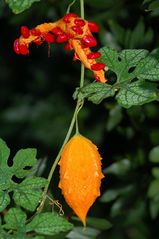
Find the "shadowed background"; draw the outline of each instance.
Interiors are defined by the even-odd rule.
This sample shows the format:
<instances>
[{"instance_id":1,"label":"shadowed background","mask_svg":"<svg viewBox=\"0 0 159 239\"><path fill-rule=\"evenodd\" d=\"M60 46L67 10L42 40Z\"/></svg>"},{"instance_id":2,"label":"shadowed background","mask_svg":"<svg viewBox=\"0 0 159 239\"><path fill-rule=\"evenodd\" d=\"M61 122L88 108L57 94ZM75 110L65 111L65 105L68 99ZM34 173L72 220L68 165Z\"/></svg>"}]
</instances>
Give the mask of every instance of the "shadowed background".
<instances>
[{"instance_id":1,"label":"shadowed background","mask_svg":"<svg viewBox=\"0 0 159 239\"><path fill-rule=\"evenodd\" d=\"M63 44L52 44L49 52L47 43L37 48L34 44L30 48L30 56L17 56L13 51L13 42L20 35L20 25L26 25L30 28L44 22L55 21L65 14L69 1L47 0L34 4L29 10L17 15L13 14L3 1L0 2L0 26L1 30L0 37L0 137L4 139L14 154L19 148L37 147L38 157L42 162L40 174L46 177L66 134L73 112L75 105L72 95L79 84L80 74L80 62L72 62L73 52L63 51ZM141 107L133 107L127 110L116 104L115 100L109 99L96 106L87 101L79 116L81 134L91 139L98 147L103 159L103 169L106 175L102 183L102 195L90 210L89 215L101 219L106 219L112 223L112 227L107 231L107 225L102 224L102 221L94 222L95 226L88 229L87 233L79 231L77 226L74 230L73 235L69 234L68 238L81 239L93 238L104 239L141 239L158 238L159 206L159 181L154 190L155 200L149 196L149 188L154 179L151 172L154 167L158 167L158 163L153 163L152 157L159 157L158 103L151 103ZM96 34L99 44L97 49L105 45L118 49L144 48L150 50L158 48L158 32L159 10L145 11L147 7L142 1L110 0L85 0L85 18L97 22L100 28L100 34ZM58 171L52 182L52 191L55 198L59 199L66 211L65 213L73 222L72 212L65 204L57 186L58 180ZM93 81L92 74L87 70L85 76L86 82ZM70 9L79 15L79 1ZM63 239L64 235L59 235L58 239ZM73 221L79 226L79 222Z\"/></svg>"}]
</instances>

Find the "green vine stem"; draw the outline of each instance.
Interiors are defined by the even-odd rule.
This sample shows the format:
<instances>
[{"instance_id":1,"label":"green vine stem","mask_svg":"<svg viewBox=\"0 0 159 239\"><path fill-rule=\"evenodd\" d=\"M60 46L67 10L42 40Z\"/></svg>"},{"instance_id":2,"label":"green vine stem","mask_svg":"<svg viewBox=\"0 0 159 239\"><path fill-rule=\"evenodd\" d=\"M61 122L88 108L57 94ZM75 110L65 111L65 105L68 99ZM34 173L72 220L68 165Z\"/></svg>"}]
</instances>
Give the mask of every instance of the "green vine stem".
<instances>
[{"instance_id":1,"label":"green vine stem","mask_svg":"<svg viewBox=\"0 0 159 239\"><path fill-rule=\"evenodd\" d=\"M77 1L75 0L73 0L68 6L66 13L69 13L70 11L71 6Z\"/></svg>"},{"instance_id":2,"label":"green vine stem","mask_svg":"<svg viewBox=\"0 0 159 239\"><path fill-rule=\"evenodd\" d=\"M61 149L60 149L58 154L53 164L48 176L48 182L45 187L43 193L42 199L40 204L38 208L37 207L37 211L38 213L42 211L46 198L49 186L53 175L60 158L61 154L62 151L65 145L68 141L70 137L74 127L77 115L78 111L79 113L79 109L81 105L81 104L78 100L76 106L70 125L68 131L61 147Z\"/></svg>"},{"instance_id":3,"label":"green vine stem","mask_svg":"<svg viewBox=\"0 0 159 239\"><path fill-rule=\"evenodd\" d=\"M47 197L47 193L49 188L50 183L57 165L60 159L61 153L65 145L68 141L72 133L75 124L76 122L76 133L78 133L78 122L77 117L79 112L83 106L84 102L83 100L79 99L78 98L76 106L71 122L67 133L62 145L54 162L48 176L48 181L44 189L42 199L38 208L37 209L37 213L40 213L42 210L44 206L45 201ZM84 66L81 62L81 69L80 84L80 88L83 87L84 83ZM84 0L80 0L81 16L83 19L84 17ZM68 6L70 6L76 1L73 1L71 5Z\"/></svg>"},{"instance_id":4,"label":"green vine stem","mask_svg":"<svg viewBox=\"0 0 159 239\"><path fill-rule=\"evenodd\" d=\"M84 0L80 0L80 6L81 18L84 18Z\"/></svg>"}]
</instances>

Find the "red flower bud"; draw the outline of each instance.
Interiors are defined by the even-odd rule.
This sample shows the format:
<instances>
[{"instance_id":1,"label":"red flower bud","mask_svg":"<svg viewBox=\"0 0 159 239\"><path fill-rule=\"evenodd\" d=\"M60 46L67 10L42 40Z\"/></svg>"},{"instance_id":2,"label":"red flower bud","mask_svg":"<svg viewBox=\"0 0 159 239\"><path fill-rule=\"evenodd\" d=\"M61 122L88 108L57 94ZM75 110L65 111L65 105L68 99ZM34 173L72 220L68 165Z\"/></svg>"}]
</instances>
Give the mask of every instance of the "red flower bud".
<instances>
[{"instance_id":1,"label":"red flower bud","mask_svg":"<svg viewBox=\"0 0 159 239\"><path fill-rule=\"evenodd\" d=\"M70 43L66 43L68 44L65 44L64 49L67 50L72 50L73 48L73 47Z\"/></svg>"},{"instance_id":2,"label":"red flower bud","mask_svg":"<svg viewBox=\"0 0 159 239\"><path fill-rule=\"evenodd\" d=\"M77 26L72 26L72 30L78 34L83 34L83 29L82 31L81 27Z\"/></svg>"},{"instance_id":3,"label":"red flower bud","mask_svg":"<svg viewBox=\"0 0 159 239\"><path fill-rule=\"evenodd\" d=\"M92 65L91 68L93 71L97 71L102 70L105 68L105 64L103 63L96 63Z\"/></svg>"},{"instance_id":4,"label":"red flower bud","mask_svg":"<svg viewBox=\"0 0 159 239\"><path fill-rule=\"evenodd\" d=\"M30 53L29 52L27 45L23 44L20 44L19 46L20 52L22 55L26 55Z\"/></svg>"},{"instance_id":5,"label":"red flower bud","mask_svg":"<svg viewBox=\"0 0 159 239\"><path fill-rule=\"evenodd\" d=\"M30 32L27 26L21 26L21 34L24 38L28 38L30 36Z\"/></svg>"},{"instance_id":6,"label":"red flower bud","mask_svg":"<svg viewBox=\"0 0 159 239\"><path fill-rule=\"evenodd\" d=\"M91 32L98 32L99 30L99 28L97 24L91 21L88 21L88 25Z\"/></svg>"},{"instance_id":7,"label":"red flower bud","mask_svg":"<svg viewBox=\"0 0 159 239\"><path fill-rule=\"evenodd\" d=\"M100 57L101 55L101 53L97 52L92 52L88 54L87 57L89 59L95 59Z\"/></svg>"},{"instance_id":8,"label":"red flower bud","mask_svg":"<svg viewBox=\"0 0 159 239\"><path fill-rule=\"evenodd\" d=\"M75 17L73 18L79 17L74 13L69 13L67 14L63 17L63 21L67 23L71 22L70 21L70 18Z\"/></svg>"},{"instance_id":9,"label":"red flower bud","mask_svg":"<svg viewBox=\"0 0 159 239\"><path fill-rule=\"evenodd\" d=\"M97 41L96 40L93 36L87 35L82 38L82 42L85 46L89 47L93 47L97 45Z\"/></svg>"},{"instance_id":10,"label":"red flower bud","mask_svg":"<svg viewBox=\"0 0 159 239\"><path fill-rule=\"evenodd\" d=\"M30 30L31 34L34 36L40 36L41 34L40 30L35 28L34 28Z\"/></svg>"},{"instance_id":11,"label":"red flower bud","mask_svg":"<svg viewBox=\"0 0 159 239\"><path fill-rule=\"evenodd\" d=\"M58 35L56 39L56 42L61 43L62 43L68 40L68 38L67 34L63 33L59 35Z\"/></svg>"},{"instance_id":12,"label":"red flower bud","mask_svg":"<svg viewBox=\"0 0 159 239\"><path fill-rule=\"evenodd\" d=\"M82 19L75 19L74 22L76 26L83 27L85 25L85 21Z\"/></svg>"},{"instance_id":13,"label":"red flower bud","mask_svg":"<svg viewBox=\"0 0 159 239\"><path fill-rule=\"evenodd\" d=\"M64 33L60 27L56 27L52 29L51 32L52 32L56 35L59 35Z\"/></svg>"},{"instance_id":14,"label":"red flower bud","mask_svg":"<svg viewBox=\"0 0 159 239\"><path fill-rule=\"evenodd\" d=\"M14 42L14 43L13 47L16 54L20 54L20 49L19 48L20 46L19 39L16 39Z\"/></svg>"},{"instance_id":15,"label":"red flower bud","mask_svg":"<svg viewBox=\"0 0 159 239\"><path fill-rule=\"evenodd\" d=\"M100 77L95 74L94 73L94 77L97 82L100 82Z\"/></svg>"},{"instance_id":16,"label":"red flower bud","mask_svg":"<svg viewBox=\"0 0 159 239\"><path fill-rule=\"evenodd\" d=\"M54 35L53 35L50 33L46 33L44 36L44 40L49 43L50 43L54 42L55 38Z\"/></svg>"}]
</instances>

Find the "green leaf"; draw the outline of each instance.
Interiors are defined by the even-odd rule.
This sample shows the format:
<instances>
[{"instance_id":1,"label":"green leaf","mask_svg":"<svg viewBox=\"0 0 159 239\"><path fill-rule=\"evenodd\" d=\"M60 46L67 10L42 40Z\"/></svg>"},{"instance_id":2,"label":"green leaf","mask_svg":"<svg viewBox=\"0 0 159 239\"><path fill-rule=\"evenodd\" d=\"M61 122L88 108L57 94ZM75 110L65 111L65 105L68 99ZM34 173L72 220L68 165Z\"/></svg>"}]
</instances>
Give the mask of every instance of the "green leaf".
<instances>
[{"instance_id":1,"label":"green leaf","mask_svg":"<svg viewBox=\"0 0 159 239\"><path fill-rule=\"evenodd\" d=\"M158 163L159 161L159 146L154 147L150 152L149 155L149 160L154 163Z\"/></svg>"},{"instance_id":2,"label":"green leaf","mask_svg":"<svg viewBox=\"0 0 159 239\"><path fill-rule=\"evenodd\" d=\"M0 235L1 237L0 238L3 239L14 239L12 238L11 237L11 236L3 230L1 226L0 227Z\"/></svg>"},{"instance_id":3,"label":"green leaf","mask_svg":"<svg viewBox=\"0 0 159 239\"><path fill-rule=\"evenodd\" d=\"M100 201L106 203L104 202L109 202L114 200L115 199L116 199L119 194L119 191L117 190L112 190L114 189L106 191L102 196L101 195Z\"/></svg>"},{"instance_id":4,"label":"green leaf","mask_svg":"<svg viewBox=\"0 0 159 239\"><path fill-rule=\"evenodd\" d=\"M8 166L7 162L10 152L10 151L5 142L1 139L0 140L0 189L4 190L8 188L10 186L11 182L11 173Z\"/></svg>"},{"instance_id":5,"label":"green leaf","mask_svg":"<svg viewBox=\"0 0 159 239\"><path fill-rule=\"evenodd\" d=\"M130 84L124 85L120 90L116 97L118 103L124 107L126 108L130 108L132 106L138 105L142 105L146 103L150 102L157 99L158 97L157 93L158 89L157 88L157 84L152 84L148 82L142 82L138 81Z\"/></svg>"},{"instance_id":6,"label":"green leaf","mask_svg":"<svg viewBox=\"0 0 159 239\"><path fill-rule=\"evenodd\" d=\"M137 23L137 24L133 30L131 34L130 42L129 44L130 48L134 48L139 45L144 41L145 33L145 27L144 22L142 17Z\"/></svg>"},{"instance_id":7,"label":"green leaf","mask_svg":"<svg viewBox=\"0 0 159 239\"><path fill-rule=\"evenodd\" d=\"M8 159L10 151L3 140L0 139L0 189L6 189L12 186L14 183L12 180L13 175L14 175L19 178L23 178L24 177L30 173L30 170L26 168L26 167L35 165L36 161L37 161L35 157L36 155L36 150L34 149L23 149L18 151L13 160L13 166L11 167L8 166Z\"/></svg>"},{"instance_id":8,"label":"green leaf","mask_svg":"<svg viewBox=\"0 0 159 239\"><path fill-rule=\"evenodd\" d=\"M144 58L140 60L140 61L137 65L135 71L135 73L136 77L150 80L151 81L159 81L159 63L157 59L156 58L155 59L153 55L149 54L150 55L146 55L148 56Z\"/></svg>"},{"instance_id":9,"label":"green leaf","mask_svg":"<svg viewBox=\"0 0 159 239\"><path fill-rule=\"evenodd\" d=\"M120 176L124 175L130 170L131 164L129 160L128 159L125 159L121 160L112 164L108 167L105 170L104 168L104 173L110 173Z\"/></svg>"},{"instance_id":10,"label":"green leaf","mask_svg":"<svg viewBox=\"0 0 159 239\"><path fill-rule=\"evenodd\" d=\"M18 229L20 227L24 227L27 217L25 213L20 209L16 208L12 208L10 209L9 209L7 214L5 215L4 219L6 224L3 226L7 229Z\"/></svg>"},{"instance_id":11,"label":"green leaf","mask_svg":"<svg viewBox=\"0 0 159 239\"><path fill-rule=\"evenodd\" d=\"M153 55L149 54L147 50L142 49L138 50L134 49L130 50L124 50L118 53L116 50L104 47L99 51L103 54L100 60L108 66L109 70L113 71L117 75L117 79L116 83L112 86L117 92L116 98L119 104L126 108L128 108L134 105L141 105L158 99L159 91L156 83L147 82L147 80L152 81L159 81L159 63L157 59Z\"/></svg>"},{"instance_id":12,"label":"green leaf","mask_svg":"<svg viewBox=\"0 0 159 239\"><path fill-rule=\"evenodd\" d=\"M114 105L116 106L112 108L109 112L109 116L106 127L108 131L110 131L116 127L121 121L123 116L122 115L122 109L120 105Z\"/></svg>"},{"instance_id":13,"label":"green leaf","mask_svg":"<svg viewBox=\"0 0 159 239\"><path fill-rule=\"evenodd\" d=\"M115 91L111 85L107 84L100 83L94 82L96 83L92 83L87 85L80 90L80 93L82 93L84 99L86 96L90 102L91 101L96 104L99 104L103 99L114 95L115 93Z\"/></svg>"},{"instance_id":14,"label":"green leaf","mask_svg":"<svg viewBox=\"0 0 159 239\"><path fill-rule=\"evenodd\" d=\"M76 90L74 94L74 98L86 98L96 104L98 104L104 99L108 97L113 96L117 93L115 97L120 105L126 108L130 108L131 106L142 105L149 102L159 99L159 91L157 87L157 83L150 81L159 81L159 63L153 54L149 54L147 50L142 49L136 50L138 49L124 50L118 53L116 50L109 48L105 47L100 50L102 55L99 61L104 63L107 65L108 69L112 71L116 74L117 78L116 82L112 85L108 84L98 83L96 82L85 86L81 89Z\"/></svg>"},{"instance_id":15,"label":"green leaf","mask_svg":"<svg viewBox=\"0 0 159 239\"><path fill-rule=\"evenodd\" d=\"M159 179L159 168L158 167L154 167L153 169L152 167L152 175L157 179Z\"/></svg>"},{"instance_id":16,"label":"green leaf","mask_svg":"<svg viewBox=\"0 0 159 239\"><path fill-rule=\"evenodd\" d=\"M90 226L91 226L97 229L102 230L106 230L112 227L112 225L108 220L95 217L87 217L86 222L87 227ZM81 222L79 218L74 216L72 219L76 221Z\"/></svg>"},{"instance_id":17,"label":"green leaf","mask_svg":"<svg viewBox=\"0 0 159 239\"><path fill-rule=\"evenodd\" d=\"M42 236L36 236L31 238L29 239L46 239Z\"/></svg>"},{"instance_id":18,"label":"green leaf","mask_svg":"<svg viewBox=\"0 0 159 239\"><path fill-rule=\"evenodd\" d=\"M10 200L7 191L1 192L1 190L15 191L13 195L14 197L15 202L19 205L31 211L35 210L36 207L42 195L41 188L44 187L47 181L43 178L34 177L30 178L28 178L21 183L19 184L15 183L13 178L14 174L17 178L22 178L27 176L31 171L37 160L36 159L36 150L34 149L23 149L18 151L13 160L13 165L9 167L8 164L8 159L10 151L4 141L0 139L0 193L0 199L1 203L0 210L2 210L9 204Z\"/></svg>"},{"instance_id":19,"label":"green leaf","mask_svg":"<svg viewBox=\"0 0 159 239\"><path fill-rule=\"evenodd\" d=\"M87 225L92 226L100 230L106 230L112 227L112 225L108 220L100 218L92 217L87 217Z\"/></svg>"},{"instance_id":20,"label":"green leaf","mask_svg":"<svg viewBox=\"0 0 159 239\"><path fill-rule=\"evenodd\" d=\"M36 159L36 149L22 149L18 151L13 159L14 164L13 165L12 170L15 176L19 177L17 178L22 178L28 175L29 173L30 175L30 170L24 168L30 166L28 167L34 166L37 160Z\"/></svg>"},{"instance_id":21,"label":"green leaf","mask_svg":"<svg viewBox=\"0 0 159 239\"><path fill-rule=\"evenodd\" d=\"M159 200L154 201L156 200L151 200L150 203L150 213L152 218L154 219L158 216L159 210Z\"/></svg>"},{"instance_id":22,"label":"green leaf","mask_svg":"<svg viewBox=\"0 0 159 239\"><path fill-rule=\"evenodd\" d=\"M114 203L111 208L111 212L110 213L111 217L115 217L121 214L122 213L123 203L124 205L124 200L122 198L118 198Z\"/></svg>"},{"instance_id":23,"label":"green leaf","mask_svg":"<svg viewBox=\"0 0 159 239\"><path fill-rule=\"evenodd\" d=\"M9 204L10 202L10 198L7 192L3 191L0 191L0 212L4 210Z\"/></svg>"},{"instance_id":24,"label":"green leaf","mask_svg":"<svg viewBox=\"0 0 159 239\"><path fill-rule=\"evenodd\" d=\"M118 24L118 22L114 20L109 20L108 25L109 23L109 25L115 41L120 42L118 43L124 47L122 48L131 48L131 49L135 48L139 48L139 47L149 43L153 40L153 32L151 28L150 27L147 31L145 28L145 25L143 19L144 18L142 18L137 21L137 24L133 30L128 28L129 29L126 29Z\"/></svg>"},{"instance_id":25,"label":"green leaf","mask_svg":"<svg viewBox=\"0 0 159 239\"><path fill-rule=\"evenodd\" d=\"M36 208L42 196L42 193L41 188L42 188L46 185L47 181L46 179L38 177L33 177L25 179L22 183L18 184L14 192L13 197L16 204L21 206L26 209L30 211L34 211Z\"/></svg>"},{"instance_id":26,"label":"green leaf","mask_svg":"<svg viewBox=\"0 0 159 239\"><path fill-rule=\"evenodd\" d=\"M61 232L66 232L72 229L73 225L66 220L62 217L57 215L58 214L53 213L49 213L45 212L47 213L42 213L35 216L32 221L28 224L27 224L26 228L27 232L34 231L37 233L44 235L49 235L51 236L57 234Z\"/></svg>"},{"instance_id":27,"label":"green leaf","mask_svg":"<svg viewBox=\"0 0 159 239\"><path fill-rule=\"evenodd\" d=\"M143 3L144 4L152 1L153 0L144 0Z\"/></svg>"},{"instance_id":28,"label":"green leaf","mask_svg":"<svg viewBox=\"0 0 159 239\"><path fill-rule=\"evenodd\" d=\"M120 44L123 44L125 36L125 29L119 25L116 21L112 20L108 20L110 21L108 23L110 27L114 37Z\"/></svg>"},{"instance_id":29,"label":"green leaf","mask_svg":"<svg viewBox=\"0 0 159 239\"><path fill-rule=\"evenodd\" d=\"M118 53L116 50L109 48L105 47L101 49L100 50L100 51L102 55L100 59L100 61L101 61L106 64L109 69L116 73L117 77L117 81L121 83L121 82L125 82L134 78L137 77L134 73L135 70L133 71L130 70L137 65L143 59L148 55L148 51L143 49L138 50L134 49L130 50L124 50Z\"/></svg>"},{"instance_id":30,"label":"green leaf","mask_svg":"<svg viewBox=\"0 0 159 239\"><path fill-rule=\"evenodd\" d=\"M154 1L151 3L150 4L148 8L150 10L155 10L159 9L159 1L157 0L155 1Z\"/></svg>"},{"instance_id":31,"label":"green leaf","mask_svg":"<svg viewBox=\"0 0 159 239\"><path fill-rule=\"evenodd\" d=\"M30 239L45 239L45 237L41 236L37 236L33 237L30 238L29 236Z\"/></svg>"},{"instance_id":32,"label":"green leaf","mask_svg":"<svg viewBox=\"0 0 159 239\"><path fill-rule=\"evenodd\" d=\"M41 0L5 0L6 2L15 14L17 14L22 12L27 9L31 7L31 6L34 2L38 2Z\"/></svg>"},{"instance_id":33,"label":"green leaf","mask_svg":"<svg viewBox=\"0 0 159 239\"><path fill-rule=\"evenodd\" d=\"M66 237L66 238L73 239L93 239L97 238L97 237L100 233L100 231L96 229L89 227L84 228L82 227L75 227Z\"/></svg>"},{"instance_id":34,"label":"green leaf","mask_svg":"<svg viewBox=\"0 0 159 239\"><path fill-rule=\"evenodd\" d=\"M100 201L104 203L105 203L115 200L118 196L130 194L131 190L132 192L133 186L131 185L128 186L120 188L117 188L108 190L100 197Z\"/></svg>"},{"instance_id":35,"label":"green leaf","mask_svg":"<svg viewBox=\"0 0 159 239\"><path fill-rule=\"evenodd\" d=\"M155 179L157 180L153 180L150 184L148 191L148 195L149 197L154 199L155 200L159 200L159 179Z\"/></svg>"}]
</instances>

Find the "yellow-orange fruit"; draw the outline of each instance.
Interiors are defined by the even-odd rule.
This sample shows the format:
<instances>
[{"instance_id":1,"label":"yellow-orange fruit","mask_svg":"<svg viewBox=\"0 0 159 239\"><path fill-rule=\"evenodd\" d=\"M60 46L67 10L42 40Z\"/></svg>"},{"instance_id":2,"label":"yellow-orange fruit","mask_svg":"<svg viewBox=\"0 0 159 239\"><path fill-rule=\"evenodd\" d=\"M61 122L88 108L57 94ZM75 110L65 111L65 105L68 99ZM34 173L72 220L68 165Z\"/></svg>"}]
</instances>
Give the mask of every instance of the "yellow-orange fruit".
<instances>
[{"instance_id":1,"label":"yellow-orange fruit","mask_svg":"<svg viewBox=\"0 0 159 239\"><path fill-rule=\"evenodd\" d=\"M74 211L84 224L85 226L86 220L86 216L89 209L100 194L100 190L101 180L104 177L101 170L101 157L96 146L90 140L86 138L81 135L74 135L65 146L63 150L61 155L61 159L59 163L60 167L60 179L59 186L61 189L65 199L68 204Z\"/></svg>"}]
</instances>

